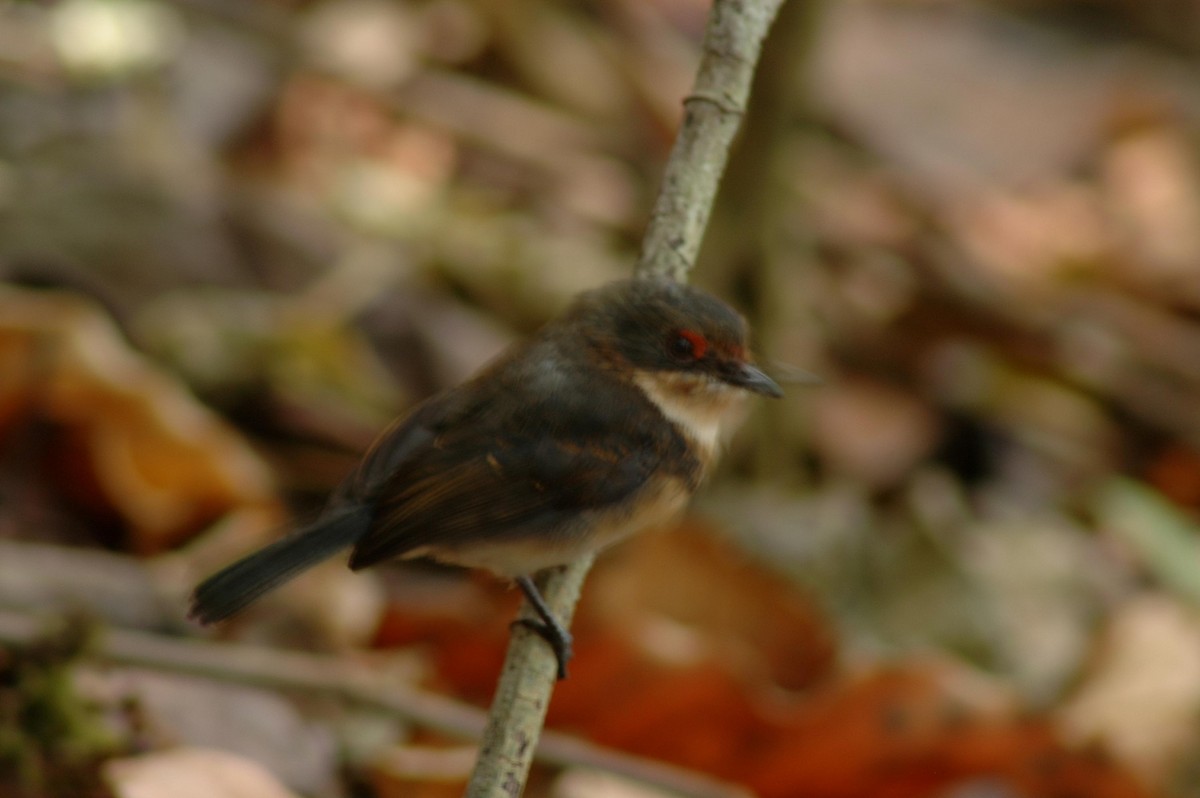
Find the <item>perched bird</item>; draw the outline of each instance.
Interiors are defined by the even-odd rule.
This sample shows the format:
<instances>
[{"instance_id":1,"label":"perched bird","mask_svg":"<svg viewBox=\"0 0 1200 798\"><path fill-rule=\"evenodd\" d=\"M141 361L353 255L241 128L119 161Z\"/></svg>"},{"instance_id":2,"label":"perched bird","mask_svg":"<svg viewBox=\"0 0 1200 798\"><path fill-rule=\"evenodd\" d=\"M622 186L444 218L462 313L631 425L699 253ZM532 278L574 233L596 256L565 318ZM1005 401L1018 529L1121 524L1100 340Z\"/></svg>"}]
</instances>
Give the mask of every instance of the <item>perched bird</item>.
<instances>
[{"instance_id":1,"label":"perched bird","mask_svg":"<svg viewBox=\"0 0 1200 798\"><path fill-rule=\"evenodd\" d=\"M204 624L222 620L293 576L348 547L354 571L394 558L428 557L440 562L488 570L518 583L541 621L526 622L553 646L561 679L571 654L571 636L545 604L530 577L538 571L572 561L648 527L665 524L682 509L716 460L720 420L748 391L778 398L781 388L749 360L746 322L724 302L698 289L659 278L618 281L583 294L559 317L530 339L510 349L470 381L429 398L386 430L332 497L324 514L312 525L247 556L202 582L193 593L191 616Z\"/></svg>"}]
</instances>

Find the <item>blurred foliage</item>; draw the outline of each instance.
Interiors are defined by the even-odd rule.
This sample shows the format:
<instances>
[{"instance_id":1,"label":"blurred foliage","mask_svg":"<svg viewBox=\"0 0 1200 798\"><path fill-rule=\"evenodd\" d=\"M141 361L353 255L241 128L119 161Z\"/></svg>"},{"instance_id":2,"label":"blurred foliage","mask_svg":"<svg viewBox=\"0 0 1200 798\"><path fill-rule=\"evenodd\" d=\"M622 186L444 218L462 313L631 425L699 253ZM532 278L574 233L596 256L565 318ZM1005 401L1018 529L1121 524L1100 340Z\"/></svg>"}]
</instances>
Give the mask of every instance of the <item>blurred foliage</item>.
<instances>
[{"instance_id":1,"label":"blurred foliage","mask_svg":"<svg viewBox=\"0 0 1200 798\"><path fill-rule=\"evenodd\" d=\"M1195 763L1200 757L1200 531L1200 85L1196 81L1200 5L1172 0L867 0L788 3L765 52L753 99L694 278L750 315L760 357L781 379L798 366L825 380L752 412L698 508L718 529L686 526L692 545L634 542L602 560L579 621L579 672L560 689L551 716L582 735L701 769L767 794L880 795L873 769L901 761L890 795L1200 795ZM102 546L146 562L154 588L173 609L197 577L277 532L282 502L314 510L387 420L421 397L461 380L516 336L535 328L580 290L628 273L691 78L708 4L697 0L303 0L70 0L6 3L0 15L0 539ZM485 703L503 647L506 593L424 572L351 576L334 563L266 602L226 635L354 652L368 645L418 658L426 685ZM377 794L416 794L438 780L412 775L445 766L451 793L464 757L420 736L355 766ZM87 584L90 609L109 620L164 615L130 612L70 567L0 586L0 608L58 607ZM204 771L238 765L186 750L144 767ZM570 772L543 793L572 796Z\"/></svg>"},{"instance_id":2,"label":"blurred foliage","mask_svg":"<svg viewBox=\"0 0 1200 798\"><path fill-rule=\"evenodd\" d=\"M121 743L105 722L102 711L77 690L75 666L89 647L89 639L96 631L77 618L25 645L0 650L0 793L16 796L56 795L103 798L109 795L97 779L101 761L121 752Z\"/></svg>"}]
</instances>

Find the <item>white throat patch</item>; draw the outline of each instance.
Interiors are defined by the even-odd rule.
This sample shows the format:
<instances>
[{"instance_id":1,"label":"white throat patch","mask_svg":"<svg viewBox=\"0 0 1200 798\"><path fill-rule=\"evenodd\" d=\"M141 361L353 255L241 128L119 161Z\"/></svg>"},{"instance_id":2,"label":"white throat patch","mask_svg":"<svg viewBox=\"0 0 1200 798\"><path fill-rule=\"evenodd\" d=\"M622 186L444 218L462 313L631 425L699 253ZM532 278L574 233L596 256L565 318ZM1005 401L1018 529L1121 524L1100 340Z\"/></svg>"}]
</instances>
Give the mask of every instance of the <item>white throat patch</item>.
<instances>
[{"instance_id":1,"label":"white throat patch","mask_svg":"<svg viewBox=\"0 0 1200 798\"><path fill-rule=\"evenodd\" d=\"M738 404L743 391L703 375L639 370L634 374L634 382L668 419L674 423L701 449L705 461L715 453L719 439L721 421L726 412Z\"/></svg>"}]
</instances>

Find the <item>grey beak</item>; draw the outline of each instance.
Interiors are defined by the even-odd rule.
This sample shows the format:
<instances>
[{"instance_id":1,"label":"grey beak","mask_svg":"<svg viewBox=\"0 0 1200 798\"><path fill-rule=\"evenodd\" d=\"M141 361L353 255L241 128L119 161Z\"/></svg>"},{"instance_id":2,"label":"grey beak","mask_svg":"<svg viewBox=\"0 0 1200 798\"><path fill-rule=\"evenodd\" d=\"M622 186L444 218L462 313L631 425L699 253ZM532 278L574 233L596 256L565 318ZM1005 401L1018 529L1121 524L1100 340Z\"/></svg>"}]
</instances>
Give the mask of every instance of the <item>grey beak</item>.
<instances>
[{"instance_id":1,"label":"grey beak","mask_svg":"<svg viewBox=\"0 0 1200 798\"><path fill-rule=\"evenodd\" d=\"M775 398L783 397L784 393L778 384L758 367L748 363L735 363L730 371L722 375L722 379L727 383L752 392Z\"/></svg>"}]
</instances>

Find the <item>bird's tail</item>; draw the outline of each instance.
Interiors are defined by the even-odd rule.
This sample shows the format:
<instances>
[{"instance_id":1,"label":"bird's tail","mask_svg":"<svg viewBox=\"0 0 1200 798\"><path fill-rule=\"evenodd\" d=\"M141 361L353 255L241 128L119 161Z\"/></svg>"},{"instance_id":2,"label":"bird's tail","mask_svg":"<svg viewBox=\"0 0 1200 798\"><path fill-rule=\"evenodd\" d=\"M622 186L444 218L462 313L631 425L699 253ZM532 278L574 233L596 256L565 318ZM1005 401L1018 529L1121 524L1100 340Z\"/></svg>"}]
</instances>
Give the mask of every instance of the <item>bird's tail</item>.
<instances>
[{"instance_id":1,"label":"bird's tail","mask_svg":"<svg viewBox=\"0 0 1200 798\"><path fill-rule=\"evenodd\" d=\"M201 623L208 624L228 618L267 592L352 544L366 532L371 520L371 510L363 505L342 511L320 520L312 526L281 539L228 566L201 583L193 592L189 616Z\"/></svg>"}]
</instances>

